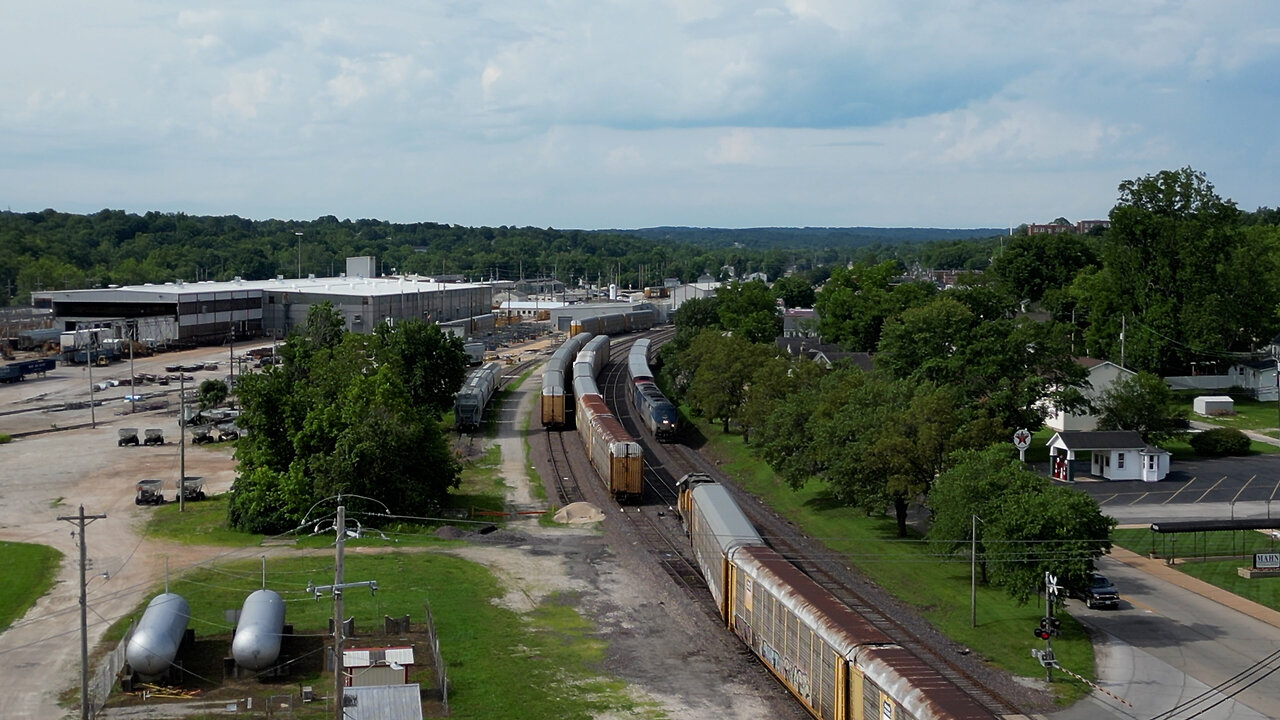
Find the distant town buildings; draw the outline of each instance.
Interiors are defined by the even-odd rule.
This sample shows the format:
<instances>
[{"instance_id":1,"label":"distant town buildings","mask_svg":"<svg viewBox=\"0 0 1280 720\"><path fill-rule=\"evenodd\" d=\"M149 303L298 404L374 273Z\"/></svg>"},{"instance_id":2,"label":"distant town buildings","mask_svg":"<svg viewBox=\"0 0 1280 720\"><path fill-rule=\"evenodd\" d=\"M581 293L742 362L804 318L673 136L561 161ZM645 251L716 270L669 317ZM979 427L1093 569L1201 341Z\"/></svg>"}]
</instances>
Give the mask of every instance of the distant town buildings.
<instances>
[{"instance_id":1,"label":"distant town buildings","mask_svg":"<svg viewBox=\"0 0 1280 720\"><path fill-rule=\"evenodd\" d=\"M1066 223L1034 224L1026 225L1028 235L1078 234L1086 234L1096 228L1109 228L1110 220L1083 220L1074 224Z\"/></svg>"}]
</instances>

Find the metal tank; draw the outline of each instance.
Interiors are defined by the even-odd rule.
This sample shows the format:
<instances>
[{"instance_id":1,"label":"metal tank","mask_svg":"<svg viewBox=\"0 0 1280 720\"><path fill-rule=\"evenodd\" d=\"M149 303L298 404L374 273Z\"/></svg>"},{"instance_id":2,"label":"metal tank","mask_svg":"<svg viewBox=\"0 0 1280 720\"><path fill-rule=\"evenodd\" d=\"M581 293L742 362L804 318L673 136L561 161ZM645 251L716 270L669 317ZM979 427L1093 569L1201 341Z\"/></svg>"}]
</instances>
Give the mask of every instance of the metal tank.
<instances>
[{"instance_id":1,"label":"metal tank","mask_svg":"<svg viewBox=\"0 0 1280 720\"><path fill-rule=\"evenodd\" d=\"M188 604L184 598L176 594L166 592L155 597L148 605L126 647L126 660L134 671L145 677L156 677L166 672L175 659L187 627L190 613Z\"/></svg>"},{"instance_id":2,"label":"metal tank","mask_svg":"<svg viewBox=\"0 0 1280 720\"><path fill-rule=\"evenodd\" d=\"M238 666L256 671L270 667L277 659L280 651L285 617L285 605L280 595L270 590L262 589L254 592L247 597L243 604L232 644L232 654Z\"/></svg>"}]
</instances>

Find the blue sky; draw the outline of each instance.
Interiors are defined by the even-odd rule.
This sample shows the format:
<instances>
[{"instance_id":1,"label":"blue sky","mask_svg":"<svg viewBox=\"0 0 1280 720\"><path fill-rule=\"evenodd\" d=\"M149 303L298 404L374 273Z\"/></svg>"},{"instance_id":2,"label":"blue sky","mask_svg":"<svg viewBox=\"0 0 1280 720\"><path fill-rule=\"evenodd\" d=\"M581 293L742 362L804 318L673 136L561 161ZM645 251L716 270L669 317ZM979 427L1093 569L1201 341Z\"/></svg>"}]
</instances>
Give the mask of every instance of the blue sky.
<instances>
[{"instance_id":1,"label":"blue sky","mask_svg":"<svg viewBox=\"0 0 1280 720\"><path fill-rule=\"evenodd\" d=\"M0 201L6 209L90 212L105 208L297 219L320 217L596 229L663 225L1003 227L1029 222L1106 217L1122 180L1190 165L1245 210L1280 205L1280 4L1265 2L910 2L845 0L627 2L602 0L303 2L40 1L6 6L0 87Z\"/></svg>"}]
</instances>

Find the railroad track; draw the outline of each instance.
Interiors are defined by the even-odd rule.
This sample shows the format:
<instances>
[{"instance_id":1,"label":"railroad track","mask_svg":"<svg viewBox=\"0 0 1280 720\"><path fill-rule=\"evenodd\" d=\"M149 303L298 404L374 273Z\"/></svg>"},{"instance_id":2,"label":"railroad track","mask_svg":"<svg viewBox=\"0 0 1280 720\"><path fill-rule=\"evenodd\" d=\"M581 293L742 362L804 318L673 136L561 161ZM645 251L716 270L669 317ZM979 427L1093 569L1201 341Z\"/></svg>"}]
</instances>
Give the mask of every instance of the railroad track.
<instances>
[{"instance_id":1,"label":"railroad track","mask_svg":"<svg viewBox=\"0 0 1280 720\"><path fill-rule=\"evenodd\" d=\"M920 660L948 679L972 698L996 715L1017 714L1021 711L951 658L961 650L954 643L935 631L925 636L912 627L896 619L895 614L915 613L897 605L892 613L885 610L886 601L881 591L872 596L870 582L855 575L839 558L837 553L825 551L815 552L813 546L814 541L806 537L778 515L730 483L726 483L745 514L766 540L768 545L846 605L911 652ZM691 469L721 477L718 469L699 454L685 447L673 449Z\"/></svg>"},{"instance_id":2,"label":"railroad track","mask_svg":"<svg viewBox=\"0 0 1280 720\"><path fill-rule=\"evenodd\" d=\"M698 568L686 551L682 533L678 538L673 538L669 523L662 522L667 516L664 510L642 507L632 511L624 510L622 514L629 523L630 529L628 536L638 539L645 545L671 578L686 591L702 599L706 594L706 585Z\"/></svg>"},{"instance_id":3,"label":"railroad track","mask_svg":"<svg viewBox=\"0 0 1280 720\"><path fill-rule=\"evenodd\" d=\"M543 431L548 443L548 455L556 487L557 497L561 507L576 502L585 500L578 478L568 458L568 449L564 436L565 431L548 429Z\"/></svg>"}]
</instances>

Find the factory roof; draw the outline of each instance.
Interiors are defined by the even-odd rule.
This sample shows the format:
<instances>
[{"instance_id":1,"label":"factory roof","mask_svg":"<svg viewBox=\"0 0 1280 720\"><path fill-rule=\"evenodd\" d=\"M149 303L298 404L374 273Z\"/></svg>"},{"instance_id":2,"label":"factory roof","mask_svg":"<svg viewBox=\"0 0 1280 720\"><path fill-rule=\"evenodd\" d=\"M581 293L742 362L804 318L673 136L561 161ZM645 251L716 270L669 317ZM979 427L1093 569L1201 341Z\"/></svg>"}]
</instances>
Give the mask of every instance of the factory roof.
<instances>
[{"instance_id":1,"label":"factory roof","mask_svg":"<svg viewBox=\"0 0 1280 720\"><path fill-rule=\"evenodd\" d=\"M126 301L152 300L176 300L182 296L240 292L293 292L307 294L325 294L359 296L385 296L484 286L479 283L443 283L428 277L404 276L371 278L338 276L319 278L278 278L267 280L243 280L186 282L180 281L161 284L145 284L83 290L50 291L35 294L60 302Z\"/></svg>"}]
</instances>

